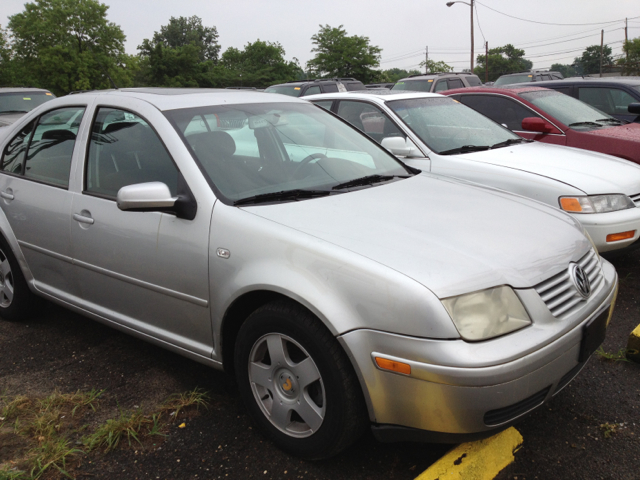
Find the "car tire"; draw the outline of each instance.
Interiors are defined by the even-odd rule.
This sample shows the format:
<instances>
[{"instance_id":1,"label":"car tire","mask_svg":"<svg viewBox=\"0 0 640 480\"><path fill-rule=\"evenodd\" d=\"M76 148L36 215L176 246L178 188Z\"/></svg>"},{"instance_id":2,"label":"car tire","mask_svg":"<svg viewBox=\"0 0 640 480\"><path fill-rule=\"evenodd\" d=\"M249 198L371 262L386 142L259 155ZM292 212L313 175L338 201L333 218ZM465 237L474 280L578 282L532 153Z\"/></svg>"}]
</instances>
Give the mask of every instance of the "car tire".
<instances>
[{"instance_id":1,"label":"car tire","mask_svg":"<svg viewBox=\"0 0 640 480\"><path fill-rule=\"evenodd\" d=\"M0 318L5 320L14 321L22 320L28 317L32 311L37 301L36 297L32 293L29 288L16 258L6 240L0 234Z\"/></svg>"},{"instance_id":2,"label":"car tire","mask_svg":"<svg viewBox=\"0 0 640 480\"><path fill-rule=\"evenodd\" d=\"M276 301L260 308L250 315L240 328L235 347L235 369L239 392L250 415L266 436L282 449L303 459L316 460L334 456L352 444L364 431L368 423L363 396L353 368L344 351L330 332L313 314L300 305L287 301Z\"/></svg>"}]
</instances>

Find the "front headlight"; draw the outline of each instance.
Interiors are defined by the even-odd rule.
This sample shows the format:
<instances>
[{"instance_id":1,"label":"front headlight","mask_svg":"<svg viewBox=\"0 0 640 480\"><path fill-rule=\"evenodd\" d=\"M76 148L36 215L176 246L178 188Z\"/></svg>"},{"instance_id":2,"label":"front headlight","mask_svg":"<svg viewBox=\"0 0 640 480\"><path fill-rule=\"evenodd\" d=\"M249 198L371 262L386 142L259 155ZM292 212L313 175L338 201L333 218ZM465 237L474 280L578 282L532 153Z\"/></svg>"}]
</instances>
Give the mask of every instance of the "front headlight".
<instances>
[{"instance_id":1,"label":"front headlight","mask_svg":"<svg viewBox=\"0 0 640 480\"><path fill-rule=\"evenodd\" d=\"M485 290L448 298L441 300L444 305L462 338L469 341L484 340L502 335L526 327L532 323L524 307L512 288L505 286L501 286Z\"/></svg>"},{"instance_id":2,"label":"front headlight","mask_svg":"<svg viewBox=\"0 0 640 480\"><path fill-rule=\"evenodd\" d=\"M622 210L635 207L634 203L627 195L621 194L612 194L610 195L598 195L588 196L566 197L560 197L559 201L561 208L565 211L575 213L602 213Z\"/></svg>"}]
</instances>

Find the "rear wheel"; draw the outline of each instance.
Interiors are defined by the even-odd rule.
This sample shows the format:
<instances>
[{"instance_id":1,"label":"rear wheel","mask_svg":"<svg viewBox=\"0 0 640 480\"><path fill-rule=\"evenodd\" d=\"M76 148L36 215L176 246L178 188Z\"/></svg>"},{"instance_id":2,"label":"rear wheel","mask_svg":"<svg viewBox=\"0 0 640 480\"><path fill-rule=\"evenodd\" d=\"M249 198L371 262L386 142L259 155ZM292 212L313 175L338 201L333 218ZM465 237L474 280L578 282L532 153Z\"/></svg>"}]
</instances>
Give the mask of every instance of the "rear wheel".
<instances>
[{"instance_id":1,"label":"rear wheel","mask_svg":"<svg viewBox=\"0 0 640 480\"><path fill-rule=\"evenodd\" d=\"M0 318L13 321L25 319L31 311L36 300L29 288L19 266L18 262L8 244L4 238L0 236Z\"/></svg>"},{"instance_id":2,"label":"rear wheel","mask_svg":"<svg viewBox=\"0 0 640 480\"><path fill-rule=\"evenodd\" d=\"M336 340L321 322L307 310L293 302L279 301L261 307L248 318L239 331L235 353L235 364L239 390L250 414L266 435L281 448L295 455L309 459L318 459L330 457L345 449L360 436L367 424L366 412L359 384L349 360Z\"/></svg>"}]
</instances>

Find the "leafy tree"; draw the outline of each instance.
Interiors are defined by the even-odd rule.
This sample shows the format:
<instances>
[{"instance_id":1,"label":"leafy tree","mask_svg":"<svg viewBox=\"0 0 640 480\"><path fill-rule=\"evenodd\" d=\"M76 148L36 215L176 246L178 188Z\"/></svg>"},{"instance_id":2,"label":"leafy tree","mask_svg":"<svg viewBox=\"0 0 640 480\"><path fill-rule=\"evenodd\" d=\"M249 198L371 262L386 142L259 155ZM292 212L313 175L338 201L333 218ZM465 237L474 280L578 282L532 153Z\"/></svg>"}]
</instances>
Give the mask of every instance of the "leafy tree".
<instances>
[{"instance_id":1,"label":"leafy tree","mask_svg":"<svg viewBox=\"0 0 640 480\"><path fill-rule=\"evenodd\" d=\"M550 68L551 71L556 71L561 73L565 78L579 75L574 65L558 64L552 64Z\"/></svg>"},{"instance_id":2,"label":"leafy tree","mask_svg":"<svg viewBox=\"0 0 640 480\"><path fill-rule=\"evenodd\" d=\"M582 75L599 73L600 69L600 61L601 49L600 45L593 45L586 48L583 52L581 57L577 57L573 60L578 74ZM602 66L613 63L611 47L604 45L603 49L603 55Z\"/></svg>"},{"instance_id":3,"label":"leafy tree","mask_svg":"<svg viewBox=\"0 0 640 480\"><path fill-rule=\"evenodd\" d=\"M353 77L365 83L372 83L380 77L380 72L374 69L380 64L380 54L382 49L376 46L370 45L368 37L356 36L348 36L342 25L337 28L333 28L328 25L320 26L320 30L310 38L315 46L311 51L316 53L315 57L307 62L307 70L313 75L319 77L327 76L336 77Z\"/></svg>"},{"instance_id":4,"label":"leafy tree","mask_svg":"<svg viewBox=\"0 0 640 480\"><path fill-rule=\"evenodd\" d=\"M200 61L205 61L210 60L217 63L220 49L218 42L218 33L216 27L203 27L201 18L194 16L191 17L171 17L168 24L160 27L160 32L155 32L152 40L145 39L139 49L143 55L150 56L157 46L161 45L166 48L178 49L190 45L194 45L198 50L198 56Z\"/></svg>"},{"instance_id":5,"label":"leafy tree","mask_svg":"<svg viewBox=\"0 0 640 480\"><path fill-rule=\"evenodd\" d=\"M445 72L452 72L454 68L447 64L443 61L426 60L420 63L420 68L426 68L426 72L430 73Z\"/></svg>"},{"instance_id":6,"label":"leafy tree","mask_svg":"<svg viewBox=\"0 0 640 480\"><path fill-rule=\"evenodd\" d=\"M623 48L625 55L617 61L624 66L624 75L636 75L640 74L640 36L624 43Z\"/></svg>"},{"instance_id":7,"label":"leafy tree","mask_svg":"<svg viewBox=\"0 0 640 480\"><path fill-rule=\"evenodd\" d=\"M0 25L0 86L7 85L11 85L13 82L13 73L12 69L13 65L11 61L11 51L7 37L7 32Z\"/></svg>"},{"instance_id":8,"label":"leafy tree","mask_svg":"<svg viewBox=\"0 0 640 480\"><path fill-rule=\"evenodd\" d=\"M127 80L124 47L125 36L120 27L106 20L107 6L95 0L35 0L35 3L26 3L24 11L10 17L9 26L14 39L13 48L16 72L21 72L22 82L51 89L55 93L59 95L75 90L110 88L109 76Z\"/></svg>"},{"instance_id":9,"label":"leafy tree","mask_svg":"<svg viewBox=\"0 0 640 480\"><path fill-rule=\"evenodd\" d=\"M403 69L397 68L393 68L382 71L382 75L386 81L391 82L396 82L403 78L405 78L411 75L417 75L421 73L420 71L416 70L410 70L408 71Z\"/></svg>"},{"instance_id":10,"label":"leafy tree","mask_svg":"<svg viewBox=\"0 0 640 480\"><path fill-rule=\"evenodd\" d=\"M284 59L285 51L280 43L265 42L258 39L252 43L248 43L242 51L231 47L224 52L221 58L221 64L226 69L224 81L229 86L248 86L261 87L299 79L303 72L296 59L289 61Z\"/></svg>"},{"instance_id":11,"label":"leafy tree","mask_svg":"<svg viewBox=\"0 0 640 480\"><path fill-rule=\"evenodd\" d=\"M512 44L506 45L489 50L488 55L488 72L489 81L495 81L500 75L518 72L532 69L532 62L523 58L525 54L524 50L515 48ZM476 61L477 65L474 69L474 73L483 79L485 75L486 58L484 54L478 54Z\"/></svg>"}]
</instances>

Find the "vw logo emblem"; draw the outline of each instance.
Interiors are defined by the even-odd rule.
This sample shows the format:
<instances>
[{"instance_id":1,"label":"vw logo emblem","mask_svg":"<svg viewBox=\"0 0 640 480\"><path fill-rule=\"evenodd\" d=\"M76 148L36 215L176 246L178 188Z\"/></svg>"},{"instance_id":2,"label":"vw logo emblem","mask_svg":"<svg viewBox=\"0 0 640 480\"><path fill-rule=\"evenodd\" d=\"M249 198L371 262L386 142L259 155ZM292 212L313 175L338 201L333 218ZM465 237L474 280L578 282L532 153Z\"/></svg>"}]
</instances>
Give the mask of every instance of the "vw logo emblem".
<instances>
[{"instance_id":1,"label":"vw logo emblem","mask_svg":"<svg viewBox=\"0 0 640 480\"><path fill-rule=\"evenodd\" d=\"M575 286L579 294L584 298L588 298L591 293L591 287L589 279L586 273L580 265L576 264L572 264L570 267L570 275L571 279Z\"/></svg>"}]
</instances>

